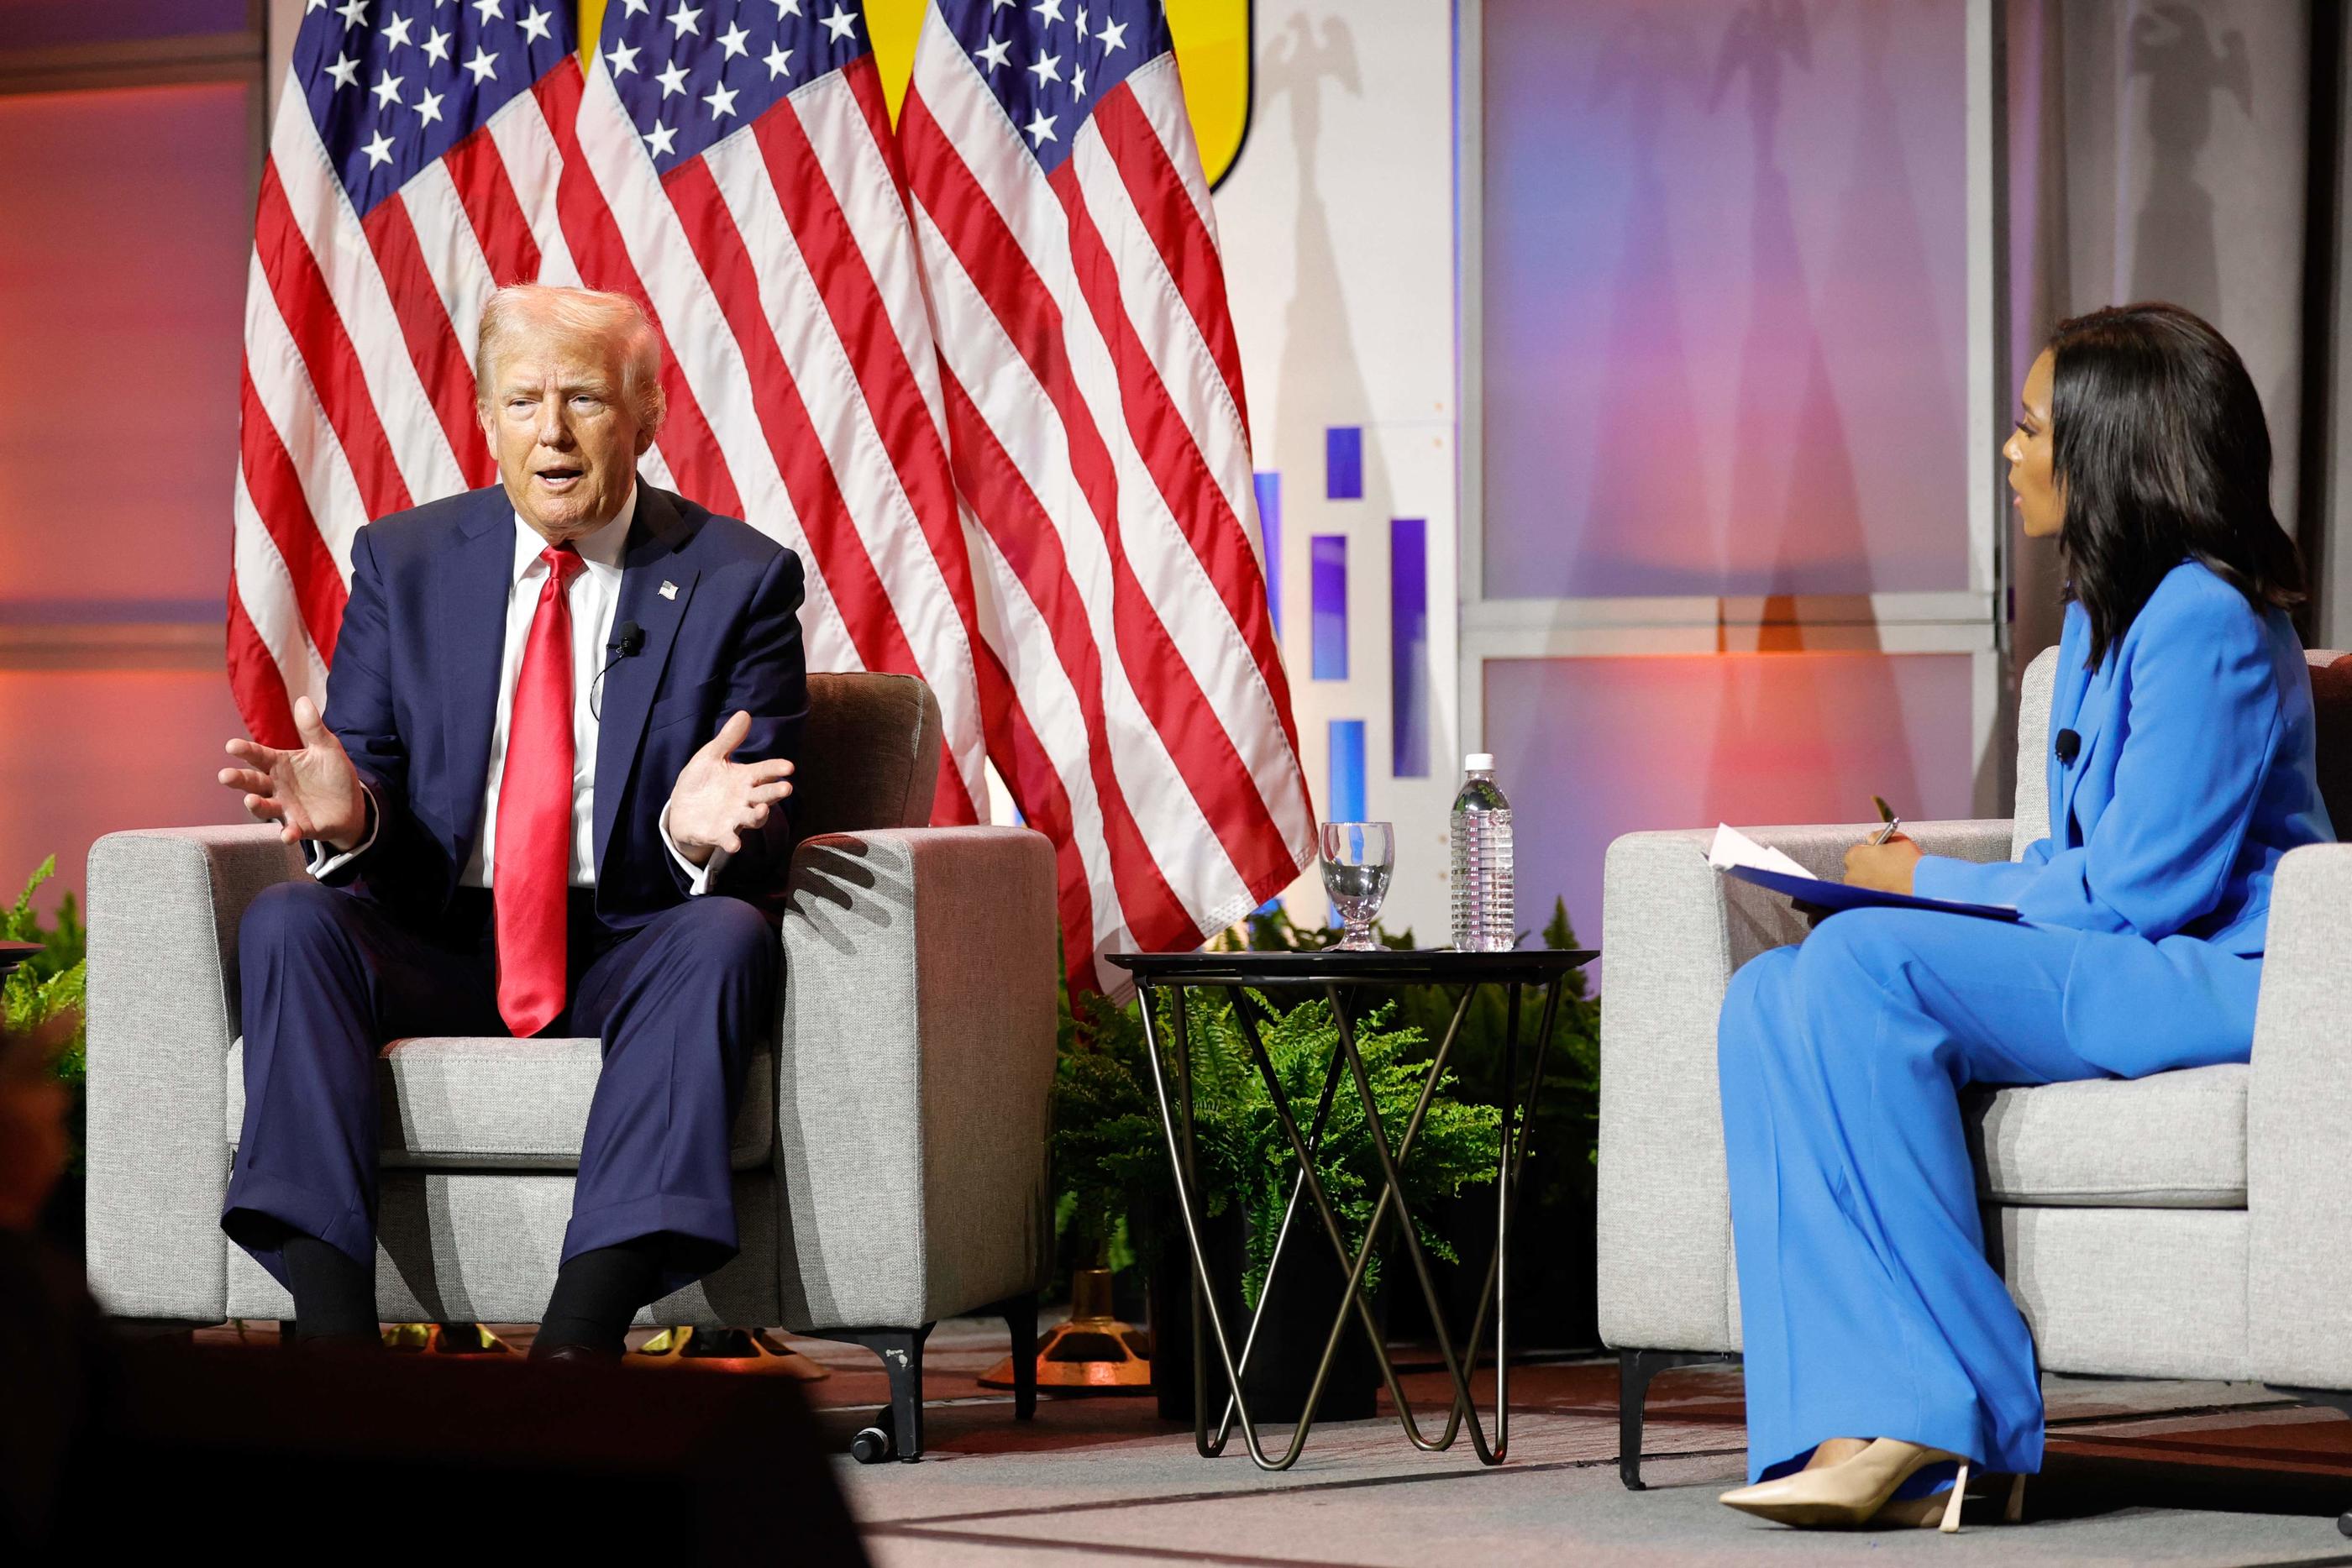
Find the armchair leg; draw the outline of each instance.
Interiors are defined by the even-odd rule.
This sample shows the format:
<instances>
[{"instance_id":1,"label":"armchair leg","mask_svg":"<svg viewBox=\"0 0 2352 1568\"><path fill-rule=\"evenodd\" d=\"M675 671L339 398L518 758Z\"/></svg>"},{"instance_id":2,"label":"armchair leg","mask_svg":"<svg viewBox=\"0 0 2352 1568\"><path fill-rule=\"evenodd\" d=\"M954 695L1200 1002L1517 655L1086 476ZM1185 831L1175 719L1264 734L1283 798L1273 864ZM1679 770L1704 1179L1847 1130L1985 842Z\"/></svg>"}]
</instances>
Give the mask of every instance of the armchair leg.
<instances>
[{"instance_id":1,"label":"armchair leg","mask_svg":"<svg viewBox=\"0 0 2352 1568\"><path fill-rule=\"evenodd\" d=\"M1740 1358L1734 1353L1689 1352L1626 1349L1620 1352L1620 1475L1622 1485L1629 1490L1647 1490L1640 1472L1647 1391L1651 1380L1661 1372L1694 1364L1737 1364Z\"/></svg>"},{"instance_id":2,"label":"armchair leg","mask_svg":"<svg viewBox=\"0 0 2352 1568\"><path fill-rule=\"evenodd\" d=\"M988 1311L1005 1319L1010 1335L1014 1383L1014 1413L1016 1420L1026 1421L1034 1418L1037 1395L1036 1363L1038 1345L1038 1298L1034 1291L1002 1301Z\"/></svg>"},{"instance_id":3,"label":"armchair leg","mask_svg":"<svg viewBox=\"0 0 2352 1568\"><path fill-rule=\"evenodd\" d=\"M190 1320L109 1317L107 1322L110 1331L123 1338L153 1341L159 1340L191 1341L196 1329L212 1325Z\"/></svg>"},{"instance_id":4,"label":"armchair leg","mask_svg":"<svg viewBox=\"0 0 2352 1568\"><path fill-rule=\"evenodd\" d=\"M893 1456L908 1464L920 1459L923 1448L922 1354L924 1343L933 1325L926 1323L918 1328L835 1329L811 1331L823 1337L857 1343L874 1352L882 1361L890 1385L891 1405L877 1413L877 1425L861 1431L852 1444L853 1454L862 1462L872 1463Z\"/></svg>"}]
</instances>

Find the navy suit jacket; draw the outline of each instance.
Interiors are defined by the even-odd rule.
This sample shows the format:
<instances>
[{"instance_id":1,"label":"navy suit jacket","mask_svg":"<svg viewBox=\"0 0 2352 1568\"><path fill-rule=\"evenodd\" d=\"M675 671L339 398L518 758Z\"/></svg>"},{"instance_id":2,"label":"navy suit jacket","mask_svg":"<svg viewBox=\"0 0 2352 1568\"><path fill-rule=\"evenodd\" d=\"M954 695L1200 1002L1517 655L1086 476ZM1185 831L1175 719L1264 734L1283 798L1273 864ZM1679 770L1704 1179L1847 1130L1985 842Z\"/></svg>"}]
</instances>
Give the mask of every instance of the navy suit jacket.
<instances>
[{"instance_id":1,"label":"navy suit jacket","mask_svg":"<svg viewBox=\"0 0 2352 1568\"><path fill-rule=\"evenodd\" d=\"M360 529L353 545L352 591L332 661L325 716L376 800L379 819L374 842L329 880L347 882L414 921L428 925L445 913L474 847L483 811L514 554L514 508L503 487L495 485L388 517ZM642 651L612 663L603 680L593 795L597 912L608 926L628 930L688 897L688 881L663 844L658 820L680 770L735 710L749 711L752 724L736 759L796 758L808 704L798 615L804 579L797 554L740 522L639 481L637 504L625 548L614 627L633 622L646 632ZM793 841L789 810L776 810L712 880L711 889L761 901L782 883Z\"/></svg>"}]
</instances>

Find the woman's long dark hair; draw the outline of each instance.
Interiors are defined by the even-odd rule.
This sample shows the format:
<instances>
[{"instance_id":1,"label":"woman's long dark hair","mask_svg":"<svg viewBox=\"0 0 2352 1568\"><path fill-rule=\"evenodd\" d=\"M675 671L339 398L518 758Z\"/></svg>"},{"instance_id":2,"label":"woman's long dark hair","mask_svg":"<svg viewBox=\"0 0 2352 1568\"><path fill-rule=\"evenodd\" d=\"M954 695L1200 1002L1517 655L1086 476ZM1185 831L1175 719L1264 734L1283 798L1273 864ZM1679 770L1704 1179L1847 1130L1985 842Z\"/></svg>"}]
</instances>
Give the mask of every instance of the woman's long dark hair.
<instances>
[{"instance_id":1,"label":"woman's long dark hair","mask_svg":"<svg viewBox=\"0 0 2352 1568\"><path fill-rule=\"evenodd\" d=\"M2238 354L2213 327L2188 310L2166 303L2143 303L2100 310L2061 322L2053 332L2053 477L2065 507L2058 544L2070 579L2069 595L2083 604L2090 622L2089 666L2095 669L2124 635L2166 574L2184 560L2195 559L2239 590L2257 610L2294 605L2304 599L2304 574L2296 547L2273 515L2269 497L2272 449L2259 395Z\"/></svg>"}]
</instances>

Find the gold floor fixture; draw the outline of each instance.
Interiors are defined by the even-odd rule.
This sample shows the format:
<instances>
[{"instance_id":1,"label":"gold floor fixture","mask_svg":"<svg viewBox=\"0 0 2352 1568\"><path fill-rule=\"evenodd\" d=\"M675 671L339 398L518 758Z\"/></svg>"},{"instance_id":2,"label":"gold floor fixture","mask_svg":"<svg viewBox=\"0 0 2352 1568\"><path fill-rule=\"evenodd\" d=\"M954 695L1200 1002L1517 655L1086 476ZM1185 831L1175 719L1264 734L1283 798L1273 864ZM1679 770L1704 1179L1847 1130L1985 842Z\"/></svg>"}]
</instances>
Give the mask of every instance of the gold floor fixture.
<instances>
[{"instance_id":1,"label":"gold floor fixture","mask_svg":"<svg viewBox=\"0 0 2352 1568\"><path fill-rule=\"evenodd\" d=\"M677 1326L663 1329L633 1353L632 1359L643 1358L667 1365L726 1363L730 1370L784 1375L803 1382L823 1381L831 1375L828 1368L796 1351L769 1330L709 1329Z\"/></svg>"},{"instance_id":2,"label":"gold floor fixture","mask_svg":"<svg viewBox=\"0 0 2352 1568\"><path fill-rule=\"evenodd\" d=\"M1049 1331L1040 1343L1036 1357L1036 1386L1068 1393L1140 1394L1151 1389L1149 1336L1112 1315L1111 1270L1096 1268L1073 1270L1071 1318ZM1009 1355L978 1380L982 1385L993 1388L1013 1388L1013 1359Z\"/></svg>"},{"instance_id":3,"label":"gold floor fixture","mask_svg":"<svg viewBox=\"0 0 2352 1568\"><path fill-rule=\"evenodd\" d=\"M384 1347L396 1352L469 1355L512 1354L509 1346L481 1323L443 1323L410 1322L385 1324L381 1332Z\"/></svg>"}]
</instances>

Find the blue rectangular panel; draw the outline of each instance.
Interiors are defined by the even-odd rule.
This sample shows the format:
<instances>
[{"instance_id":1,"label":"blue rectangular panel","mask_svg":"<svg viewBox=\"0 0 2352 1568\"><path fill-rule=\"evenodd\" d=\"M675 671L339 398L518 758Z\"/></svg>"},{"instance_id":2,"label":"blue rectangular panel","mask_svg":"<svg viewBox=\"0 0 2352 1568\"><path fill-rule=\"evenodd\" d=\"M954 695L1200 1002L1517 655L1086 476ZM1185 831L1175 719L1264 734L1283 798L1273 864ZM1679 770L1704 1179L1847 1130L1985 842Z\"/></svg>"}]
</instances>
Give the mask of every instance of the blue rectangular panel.
<instances>
[{"instance_id":1,"label":"blue rectangular panel","mask_svg":"<svg viewBox=\"0 0 2352 1568\"><path fill-rule=\"evenodd\" d=\"M1429 777L1429 722L1432 695L1428 640L1427 531L1425 518L1392 518L1390 536L1392 774L1402 779Z\"/></svg>"},{"instance_id":2,"label":"blue rectangular panel","mask_svg":"<svg viewBox=\"0 0 2352 1568\"><path fill-rule=\"evenodd\" d=\"M1327 499L1362 499L1362 428L1350 426L1327 427Z\"/></svg>"},{"instance_id":3,"label":"blue rectangular panel","mask_svg":"<svg viewBox=\"0 0 2352 1568\"><path fill-rule=\"evenodd\" d=\"M1349 643L1347 539L1341 535L1314 535L1310 540L1311 643L1311 675L1318 680L1343 680L1349 677Z\"/></svg>"},{"instance_id":4,"label":"blue rectangular panel","mask_svg":"<svg viewBox=\"0 0 2352 1568\"><path fill-rule=\"evenodd\" d=\"M1279 638L1282 627L1281 476L1277 470L1254 473L1254 485L1258 512L1269 612L1276 638Z\"/></svg>"},{"instance_id":5,"label":"blue rectangular panel","mask_svg":"<svg viewBox=\"0 0 2352 1568\"><path fill-rule=\"evenodd\" d=\"M1327 796L1328 821L1353 821L1365 820L1366 801L1365 755L1365 724L1361 719L1334 719L1328 725L1329 776Z\"/></svg>"}]
</instances>

